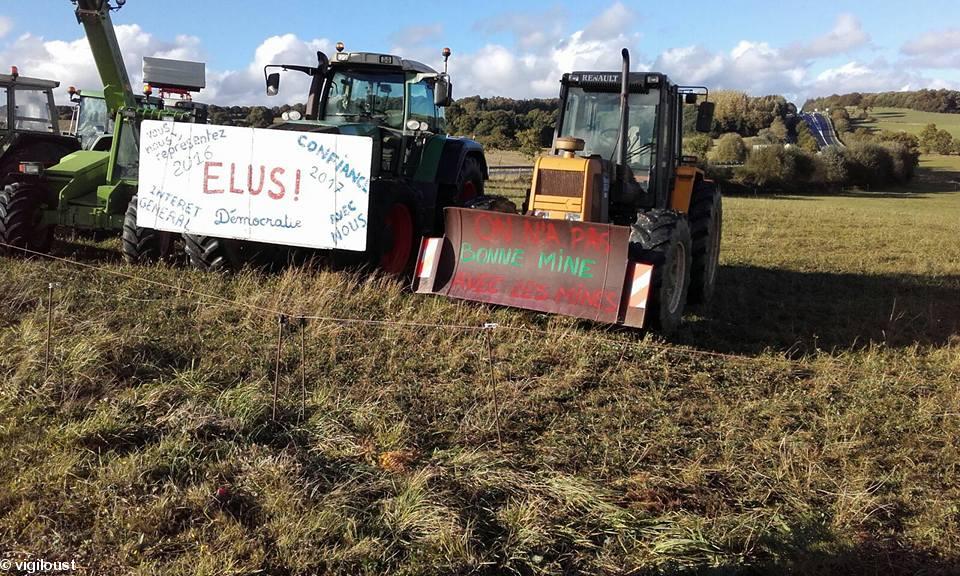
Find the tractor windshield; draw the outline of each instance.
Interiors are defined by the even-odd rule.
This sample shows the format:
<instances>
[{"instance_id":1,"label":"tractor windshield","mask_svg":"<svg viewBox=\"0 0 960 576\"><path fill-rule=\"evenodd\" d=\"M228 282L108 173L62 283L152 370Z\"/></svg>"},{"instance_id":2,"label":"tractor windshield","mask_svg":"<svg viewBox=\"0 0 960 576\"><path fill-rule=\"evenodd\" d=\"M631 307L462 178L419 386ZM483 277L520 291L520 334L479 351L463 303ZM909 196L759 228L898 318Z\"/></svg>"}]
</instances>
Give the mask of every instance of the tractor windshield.
<instances>
[{"instance_id":1,"label":"tractor windshield","mask_svg":"<svg viewBox=\"0 0 960 576\"><path fill-rule=\"evenodd\" d=\"M112 133L113 119L109 117L106 102L103 98L81 96L76 131L81 140L82 148L90 149L98 138L107 133Z\"/></svg>"},{"instance_id":2,"label":"tractor windshield","mask_svg":"<svg viewBox=\"0 0 960 576\"><path fill-rule=\"evenodd\" d=\"M567 97L559 136L570 136L585 140L584 155L599 155L607 159L616 159L620 120L619 92L590 92L578 87L570 87ZM635 174L647 172L655 162L657 105L659 101L659 91L652 90L647 94L630 94L629 99L629 112L627 138L627 162Z\"/></svg>"},{"instance_id":3,"label":"tractor windshield","mask_svg":"<svg viewBox=\"0 0 960 576\"><path fill-rule=\"evenodd\" d=\"M56 120L50 115L50 99L46 91L20 88L15 91L15 129L19 130L37 132L56 132L53 122Z\"/></svg>"},{"instance_id":4,"label":"tractor windshield","mask_svg":"<svg viewBox=\"0 0 960 576\"><path fill-rule=\"evenodd\" d=\"M375 71L346 70L336 72L330 81L324 114L324 118L331 121L352 122L372 121L384 124L392 128L402 129L404 120L404 77L402 73Z\"/></svg>"}]
</instances>

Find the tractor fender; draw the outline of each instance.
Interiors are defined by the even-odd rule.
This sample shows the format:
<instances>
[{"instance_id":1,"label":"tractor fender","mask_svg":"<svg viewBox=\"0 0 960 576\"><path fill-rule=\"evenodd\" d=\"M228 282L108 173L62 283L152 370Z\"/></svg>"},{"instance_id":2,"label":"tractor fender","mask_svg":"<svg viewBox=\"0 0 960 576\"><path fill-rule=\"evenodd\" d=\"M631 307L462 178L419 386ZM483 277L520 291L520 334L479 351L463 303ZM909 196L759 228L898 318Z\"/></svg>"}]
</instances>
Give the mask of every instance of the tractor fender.
<instances>
[{"instance_id":1,"label":"tractor fender","mask_svg":"<svg viewBox=\"0 0 960 576\"><path fill-rule=\"evenodd\" d=\"M467 157L472 156L476 157L481 164L484 180L490 179L483 147L480 143L468 138L448 137L444 143L437 175L437 183L444 186L456 186L460 172Z\"/></svg>"}]
</instances>

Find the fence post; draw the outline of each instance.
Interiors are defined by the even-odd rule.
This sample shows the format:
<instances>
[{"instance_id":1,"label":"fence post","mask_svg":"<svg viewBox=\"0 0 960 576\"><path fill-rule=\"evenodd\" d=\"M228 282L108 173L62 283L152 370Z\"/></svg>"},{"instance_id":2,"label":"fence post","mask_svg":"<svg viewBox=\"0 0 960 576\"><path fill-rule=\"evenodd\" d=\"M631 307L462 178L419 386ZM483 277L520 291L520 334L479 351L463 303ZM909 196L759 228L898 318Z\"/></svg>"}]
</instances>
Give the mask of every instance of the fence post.
<instances>
[{"instance_id":1,"label":"fence post","mask_svg":"<svg viewBox=\"0 0 960 576\"><path fill-rule=\"evenodd\" d=\"M496 373L494 359L492 349L492 333L499 325L495 323L485 323L483 328L484 338L486 344L490 374L492 395L495 413L494 414L495 426L497 438L498 448L502 450L502 441L500 421L500 413Z\"/></svg>"},{"instance_id":2,"label":"fence post","mask_svg":"<svg viewBox=\"0 0 960 576\"><path fill-rule=\"evenodd\" d=\"M298 422L305 417L306 395L305 372L306 357L305 352L306 348L305 343L305 335L307 324L307 319L301 316L300 321L301 334L300 345L300 365L301 387L301 408Z\"/></svg>"},{"instance_id":3,"label":"fence post","mask_svg":"<svg viewBox=\"0 0 960 576\"><path fill-rule=\"evenodd\" d=\"M48 378L51 355L52 326L53 304L53 299L54 289L59 283L49 282L48 287L47 318L46 340L45 351L45 360L43 381L46 383Z\"/></svg>"},{"instance_id":4,"label":"fence post","mask_svg":"<svg viewBox=\"0 0 960 576\"><path fill-rule=\"evenodd\" d=\"M287 317L281 314L278 318L277 347L276 351L275 372L273 387L273 393L272 416L273 420L276 421L277 415L278 393L280 372L280 367L282 348L283 331L284 327L287 323Z\"/></svg>"}]
</instances>

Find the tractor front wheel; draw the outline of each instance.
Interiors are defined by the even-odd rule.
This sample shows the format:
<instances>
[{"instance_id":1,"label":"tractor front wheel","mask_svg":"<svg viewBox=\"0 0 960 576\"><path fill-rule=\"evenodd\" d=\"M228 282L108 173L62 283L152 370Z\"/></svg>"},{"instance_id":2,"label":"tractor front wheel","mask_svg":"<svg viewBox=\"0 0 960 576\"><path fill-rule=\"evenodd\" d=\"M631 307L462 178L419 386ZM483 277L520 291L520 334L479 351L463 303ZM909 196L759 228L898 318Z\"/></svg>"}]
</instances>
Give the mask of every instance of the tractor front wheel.
<instances>
[{"instance_id":1,"label":"tractor front wheel","mask_svg":"<svg viewBox=\"0 0 960 576\"><path fill-rule=\"evenodd\" d=\"M692 304L706 304L711 300L715 291L721 241L722 221L722 197L718 187L715 183L700 181L694 189L689 214L692 245L691 285L688 294L688 302Z\"/></svg>"},{"instance_id":2,"label":"tractor front wheel","mask_svg":"<svg viewBox=\"0 0 960 576\"><path fill-rule=\"evenodd\" d=\"M169 233L137 226L137 216L138 210L137 195L133 195L129 203L124 220L122 236L122 252L125 261L130 264L141 264L153 262L169 257L173 236Z\"/></svg>"},{"instance_id":3,"label":"tractor front wheel","mask_svg":"<svg viewBox=\"0 0 960 576\"><path fill-rule=\"evenodd\" d=\"M632 227L630 239L630 255L632 260L654 265L645 324L665 334L673 332L681 323L690 283L691 261L691 240L690 229L685 217L672 210L657 209L640 213Z\"/></svg>"},{"instance_id":4,"label":"tractor front wheel","mask_svg":"<svg viewBox=\"0 0 960 576\"><path fill-rule=\"evenodd\" d=\"M239 242L235 240L205 236L184 234L186 253L190 262L193 267L201 270L211 272L230 271L238 269L241 265Z\"/></svg>"},{"instance_id":5,"label":"tractor front wheel","mask_svg":"<svg viewBox=\"0 0 960 576\"><path fill-rule=\"evenodd\" d=\"M11 254L47 253L52 245L53 227L42 223L41 189L20 182L6 185L0 193L0 253Z\"/></svg>"}]
</instances>

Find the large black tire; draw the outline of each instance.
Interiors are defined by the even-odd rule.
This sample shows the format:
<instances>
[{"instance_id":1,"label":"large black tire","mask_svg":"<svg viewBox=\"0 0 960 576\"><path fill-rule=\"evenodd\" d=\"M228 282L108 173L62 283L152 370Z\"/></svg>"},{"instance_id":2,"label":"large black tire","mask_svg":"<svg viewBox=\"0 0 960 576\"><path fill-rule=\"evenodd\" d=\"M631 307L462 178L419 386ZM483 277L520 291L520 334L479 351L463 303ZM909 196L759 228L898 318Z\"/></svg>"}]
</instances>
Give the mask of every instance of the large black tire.
<instances>
[{"instance_id":1,"label":"large black tire","mask_svg":"<svg viewBox=\"0 0 960 576\"><path fill-rule=\"evenodd\" d=\"M368 240L368 252L370 264L389 274L402 276L411 272L418 254L420 239L420 228L418 224L412 196L401 192L395 192L389 196L383 196L371 205L371 225Z\"/></svg>"},{"instance_id":2,"label":"large black tire","mask_svg":"<svg viewBox=\"0 0 960 576\"><path fill-rule=\"evenodd\" d=\"M240 242L235 240L204 236L183 234L186 253L192 266L198 269L210 272L233 271L239 269L242 265Z\"/></svg>"},{"instance_id":3,"label":"large black tire","mask_svg":"<svg viewBox=\"0 0 960 576\"><path fill-rule=\"evenodd\" d=\"M688 304L706 304L711 300L715 291L717 271L719 266L719 259L722 228L722 198L718 184L710 182L700 181L695 187L692 195L689 216L692 244L691 284L688 293Z\"/></svg>"},{"instance_id":4,"label":"large black tire","mask_svg":"<svg viewBox=\"0 0 960 576\"><path fill-rule=\"evenodd\" d=\"M468 155L465 159L460 171L458 175L456 195L454 199L454 205L459 206L463 206L474 199L484 196L484 180L482 166L480 159L474 155Z\"/></svg>"},{"instance_id":5,"label":"large black tire","mask_svg":"<svg viewBox=\"0 0 960 576\"><path fill-rule=\"evenodd\" d=\"M137 195L133 195L129 203L124 220L122 236L122 252L125 261L130 264L141 264L155 262L169 256L169 249L172 239L171 234L148 228L137 227Z\"/></svg>"},{"instance_id":6,"label":"large black tire","mask_svg":"<svg viewBox=\"0 0 960 576\"><path fill-rule=\"evenodd\" d=\"M42 208L41 201L42 190L36 187L21 183L6 185L0 193L0 253L8 254L29 255L28 251L43 253L49 252L53 236L53 227L41 225Z\"/></svg>"},{"instance_id":7,"label":"large black tire","mask_svg":"<svg viewBox=\"0 0 960 576\"><path fill-rule=\"evenodd\" d=\"M647 307L645 325L666 334L671 333L681 324L690 280L691 256L691 244L690 231L686 218L672 210L657 209L638 214L637 221L633 224L630 239L630 259L654 266Z\"/></svg>"}]
</instances>

